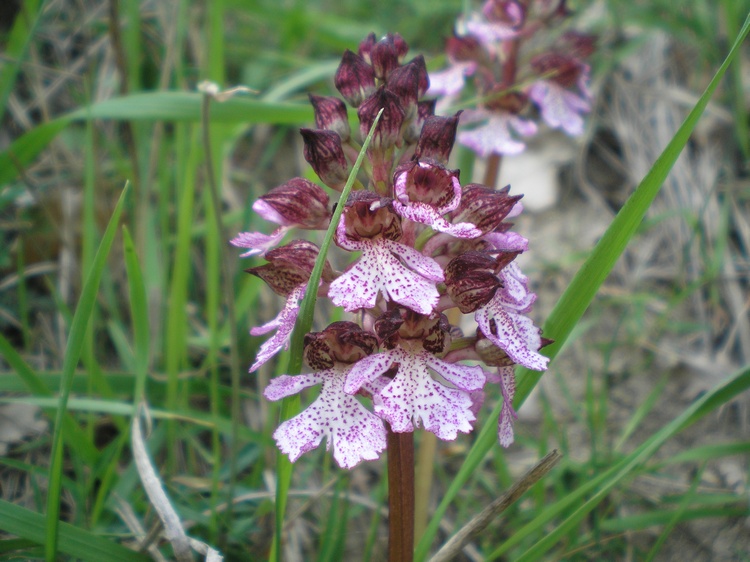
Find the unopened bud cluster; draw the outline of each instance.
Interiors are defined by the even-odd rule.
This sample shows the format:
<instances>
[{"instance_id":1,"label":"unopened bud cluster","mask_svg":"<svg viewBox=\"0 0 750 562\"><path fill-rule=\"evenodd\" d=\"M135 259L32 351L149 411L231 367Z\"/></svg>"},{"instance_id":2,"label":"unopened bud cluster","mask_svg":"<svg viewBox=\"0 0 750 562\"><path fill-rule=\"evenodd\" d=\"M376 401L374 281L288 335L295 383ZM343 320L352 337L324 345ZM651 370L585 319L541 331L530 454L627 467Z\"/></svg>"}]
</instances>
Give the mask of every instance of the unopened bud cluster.
<instances>
[{"instance_id":1,"label":"unopened bud cluster","mask_svg":"<svg viewBox=\"0 0 750 562\"><path fill-rule=\"evenodd\" d=\"M384 110L367 153L366 162L344 208L333 239L338 248L357 256L345 271L336 271L326 262L317 294L352 314L357 321L336 322L305 337L304 359L311 373L274 378L264 392L267 399L278 400L315 385L322 385L317 399L299 415L282 423L273 434L279 447L293 461L326 439L339 465L349 469L363 460L375 459L386 447L386 422L393 432L410 432L420 425L447 441L472 430L487 381L499 385L504 403L497 434L504 447L513 442L514 365L544 371L548 360L538 352L544 341L528 315L535 298L514 259L527 249L527 240L512 231L508 220L521 212L520 196L476 184L461 185L458 171L446 167L458 126L458 116L434 116L434 101L420 101L430 84L422 56L404 62L409 47L399 35L388 35L379 41L373 34L360 44L358 54L347 50L336 74L335 85L348 104L357 109L360 131L350 131L345 102L333 97L309 96L314 107L316 129L302 129L305 156L324 185L341 192L360 148L358 141L368 133L380 109ZM287 299L276 319L250 331L254 335L275 332L261 347L251 371L256 370L287 345L319 250L315 244L299 239L280 245L290 230L326 230L331 219L331 203L325 189L302 178L294 178L258 199L252 209L278 226L272 234L241 232L231 243L247 250L242 256L263 255L268 263L246 270L266 282L273 291ZM452 308L473 317L477 326L467 335L444 314Z\"/></svg>"}]
</instances>

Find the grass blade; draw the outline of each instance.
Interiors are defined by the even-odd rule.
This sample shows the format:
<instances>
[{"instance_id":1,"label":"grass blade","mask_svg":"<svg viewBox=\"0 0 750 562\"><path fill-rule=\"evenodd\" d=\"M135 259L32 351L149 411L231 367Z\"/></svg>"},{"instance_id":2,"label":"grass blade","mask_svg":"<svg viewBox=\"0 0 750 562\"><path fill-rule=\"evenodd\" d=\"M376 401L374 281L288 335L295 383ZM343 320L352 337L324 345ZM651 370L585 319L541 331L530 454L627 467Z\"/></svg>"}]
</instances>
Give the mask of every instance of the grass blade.
<instances>
[{"instance_id":1,"label":"grass blade","mask_svg":"<svg viewBox=\"0 0 750 562\"><path fill-rule=\"evenodd\" d=\"M58 546L59 551L77 559L95 562L100 562L104 560L111 562L147 562L152 559L147 556L126 548L88 531L76 527L66 523L60 523ZM19 537L32 541L37 544L45 544L47 535L45 523L45 516L0 499L0 528Z\"/></svg>"},{"instance_id":2,"label":"grass blade","mask_svg":"<svg viewBox=\"0 0 750 562\"><path fill-rule=\"evenodd\" d=\"M64 357L58 405L52 439L51 455L51 463L49 471L49 487L47 501L45 551L47 562L54 562L57 556L58 540L63 450L63 421L72 384L74 372L82 351L89 319L94 307L103 270L112 244L128 190L127 183L121 194L95 256L93 264L81 293L80 299L74 315Z\"/></svg>"},{"instance_id":3,"label":"grass blade","mask_svg":"<svg viewBox=\"0 0 750 562\"><path fill-rule=\"evenodd\" d=\"M750 30L750 17L744 24L729 53L695 106L645 177L612 222L556 305L544 326L545 336L555 340L554 344L545 348L543 352L551 358L556 356L636 231L650 205L686 143L691 133L728 67L739 51L740 46ZM480 432L465 461L435 512L415 553L415 560L424 560L448 507L495 442L495 421L503 406L499 402ZM515 405L519 407L540 379L541 373L519 368L517 372L518 382Z\"/></svg>"}]
</instances>

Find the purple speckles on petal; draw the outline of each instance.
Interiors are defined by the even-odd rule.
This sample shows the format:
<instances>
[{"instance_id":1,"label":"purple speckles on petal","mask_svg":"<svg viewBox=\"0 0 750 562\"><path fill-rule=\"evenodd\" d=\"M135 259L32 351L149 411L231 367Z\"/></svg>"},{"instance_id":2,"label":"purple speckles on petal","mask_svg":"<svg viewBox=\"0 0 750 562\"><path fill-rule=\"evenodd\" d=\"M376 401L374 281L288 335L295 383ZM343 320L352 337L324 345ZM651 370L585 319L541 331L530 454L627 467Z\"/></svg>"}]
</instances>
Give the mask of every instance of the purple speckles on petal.
<instances>
[{"instance_id":1,"label":"purple speckles on petal","mask_svg":"<svg viewBox=\"0 0 750 562\"><path fill-rule=\"evenodd\" d=\"M498 422L498 438L501 445L506 448L510 446L514 441L513 425L517 415L512 404L515 393L516 384L513 366L498 367L498 372L503 400L503 407Z\"/></svg>"},{"instance_id":2,"label":"purple speckles on petal","mask_svg":"<svg viewBox=\"0 0 750 562\"><path fill-rule=\"evenodd\" d=\"M274 247L279 244L288 230L288 228L283 226L276 229L272 234L268 235L258 232L244 232L240 233L229 242L234 246L242 248L247 248L250 250L240 255L240 257L248 257L254 255L258 255L262 256Z\"/></svg>"},{"instance_id":3,"label":"purple speckles on petal","mask_svg":"<svg viewBox=\"0 0 750 562\"><path fill-rule=\"evenodd\" d=\"M341 468L350 469L364 460L375 460L386 447L385 429L382 420L370 412L354 397L344 393L344 384L349 368L333 368L311 375L303 375L299 377L289 377L285 376L272 380L265 394L269 398L287 396L310 385L311 381L323 382L319 397L303 412L281 424L274 433L274 437L280 450L294 462L303 454L319 446L325 436L327 439L326 450L333 448L333 455ZM304 379L297 384L287 379Z\"/></svg>"},{"instance_id":4,"label":"purple speckles on petal","mask_svg":"<svg viewBox=\"0 0 750 562\"><path fill-rule=\"evenodd\" d=\"M276 318L262 326L251 329L250 333L255 336L262 335L276 329L276 333L262 345L257 355L255 363L250 367L250 372L257 370L260 366L266 362L282 349L287 349L289 344L289 340L295 324L299 310L299 300L304 297L306 286L302 285L293 291L288 297L284 307Z\"/></svg>"}]
</instances>

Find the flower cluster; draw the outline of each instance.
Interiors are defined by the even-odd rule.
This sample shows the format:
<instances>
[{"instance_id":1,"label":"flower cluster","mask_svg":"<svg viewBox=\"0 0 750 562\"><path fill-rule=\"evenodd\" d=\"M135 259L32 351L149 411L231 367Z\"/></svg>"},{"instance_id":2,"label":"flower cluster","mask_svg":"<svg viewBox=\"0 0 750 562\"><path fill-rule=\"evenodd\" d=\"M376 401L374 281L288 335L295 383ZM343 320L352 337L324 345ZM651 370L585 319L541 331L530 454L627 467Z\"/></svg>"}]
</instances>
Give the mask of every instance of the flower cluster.
<instances>
[{"instance_id":1,"label":"flower cluster","mask_svg":"<svg viewBox=\"0 0 750 562\"><path fill-rule=\"evenodd\" d=\"M453 105L468 84L473 84L474 94L479 100L478 107L464 112L461 117L462 125L477 125L470 129L460 131L458 141L483 157L493 154L518 154L526 148L520 137L534 136L538 129L532 110L534 105L548 126L561 129L571 136L581 135L584 123L582 115L590 111L591 94L588 88L590 69L585 61L594 51L596 37L570 31L556 37L554 28L570 15L565 0L486 0L480 13L476 11L458 22L454 36L448 40L446 48L449 65L445 70L432 74L429 94L443 96L439 107Z\"/></svg>"},{"instance_id":2,"label":"flower cluster","mask_svg":"<svg viewBox=\"0 0 750 562\"><path fill-rule=\"evenodd\" d=\"M528 316L535 298L514 259L528 248L526 239L512 231L508 220L521 212L520 196L476 184L461 185L458 171L446 167L458 127L458 116L434 116L434 102L420 100L430 85L422 56L403 63L408 47L399 35L389 35L378 41L373 34L360 44L358 54L347 50L335 76L335 87L359 115L360 131L351 133L345 103L336 97L311 96L317 129L302 129L304 154L323 184L338 192L343 188L360 147L355 137L365 137L380 109L384 110L373 137L360 178L346 201L335 234L335 245L358 256L345 271L336 271L326 262L317 294L356 316L357 322L336 322L305 337L303 357L311 373L274 378L264 392L267 399L278 400L319 384L319 397L299 415L282 423L273 434L279 447L293 461L326 439L339 465L349 469L363 460L376 459L386 446L386 421L392 432L410 432L420 425L446 441L471 431L487 380L499 385L504 404L498 426L499 441L506 447L513 441L514 364L544 371L548 360L538 352L543 344L540 332ZM251 331L253 335L276 331L262 346L250 371L254 371L287 345L319 250L315 244L297 239L279 247L288 231L325 229L331 220L330 200L323 187L297 177L261 196L252 209L279 227L272 234L242 233L230 242L250 255L264 256L267 264L247 269L287 301L277 318ZM472 314L476 327L467 335L447 318ZM466 359L482 365L465 365Z\"/></svg>"}]
</instances>

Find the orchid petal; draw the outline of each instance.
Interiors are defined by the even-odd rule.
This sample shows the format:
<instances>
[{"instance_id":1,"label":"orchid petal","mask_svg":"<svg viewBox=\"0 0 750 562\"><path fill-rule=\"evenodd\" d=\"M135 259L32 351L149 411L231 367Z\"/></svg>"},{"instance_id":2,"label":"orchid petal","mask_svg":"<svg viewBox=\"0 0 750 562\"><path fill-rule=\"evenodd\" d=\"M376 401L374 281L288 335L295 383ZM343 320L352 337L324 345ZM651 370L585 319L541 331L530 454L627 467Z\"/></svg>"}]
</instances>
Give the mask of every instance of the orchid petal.
<instances>
[{"instance_id":1,"label":"orchid petal","mask_svg":"<svg viewBox=\"0 0 750 562\"><path fill-rule=\"evenodd\" d=\"M500 445L506 448L510 446L514 441L513 425L517 415L512 404L515 393L516 385L513 365L508 367L498 367L498 373L500 377L500 383L503 400L503 405L501 413L498 419L498 437Z\"/></svg>"},{"instance_id":2,"label":"orchid petal","mask_svg":"<svg viewBox=\"0 0 750 562\"><path fill-rule=\"evenodd\" d=\"M266 362L282 349L288 349L290 337L295 325L299 309L299 300L304 297L306 286L302 285L292 291L288 297L284 306L276 318L270 322L260 327L251 329L251 335L260 335L268 332L275 327L277 328L276 333L260 347L254 363L250 368L250 372L257 370L260 366Z\"/></svg>"},{"instance_id":3,"label":"orchid petal","mask_svg":"<svg viewBox=\"0 0 750 562\"><path fill-rule=\"evenodd\" d=\"M349 371L344 387L344 391L349 394L355 394L360 388L377 380L379 376L386 372L396 360L397 356L394 350L389 350L363 358L354 364ZM377 391L380 392L382 388Z\"/></svg>"},{"instance_id":4,"label":"orchid petal","mask_svg":"<svg viewBox=\"0 0 750 562\"><path fill-rule=\"evenodd\" d=\"M322 383L324 379L324 371L294 376L282 375L271 380L263 393L268 400L275 401L296 394L309 387Z\"/></svg>"},{"instance_id":5,"label":"orchid petal","mask_svg":"<svg viewBox=\"0 0 750 562\"><path fill-rule=\"evenodd\" d=\"M289 228L283 226L276 229L272 234L268 235L258 232L244 232L240 233L234 238L230 242L233 246L243 248L249 248L249 251L239 255L242 257L248 257L254 255L258 255L263 256L267 252L280 243Z\"/></svg>"},{"instance_id":6,"label":"orchid petal","mask_svg":"<svg viewBox=\"0 0 750 562\"><path fill-rule=\"evenodd\" d=\"M458 238L464 238L468 239L480 237L482 232L470 223L463 222L454 224L450 223L446 220L431 206L423 203L417 202L405 205L394 199L393 206L394 210L402 217L419 223L428 225L434 230L446 233Z\"/></svg>"},{"instance_id":7,"label":"orchid petal","mask_svg":"<svg viewBox=\"0 0 750 562\"><path fill-rule=\"evenodd\" d=\"M470 366L466 365L449 363L438 358L430 354L425 354L425 362L430 368L459 389L469 392L475 391L481 389L485 383L485 376L484 372L480 366Z\"/></svg>"}]
</instances>

